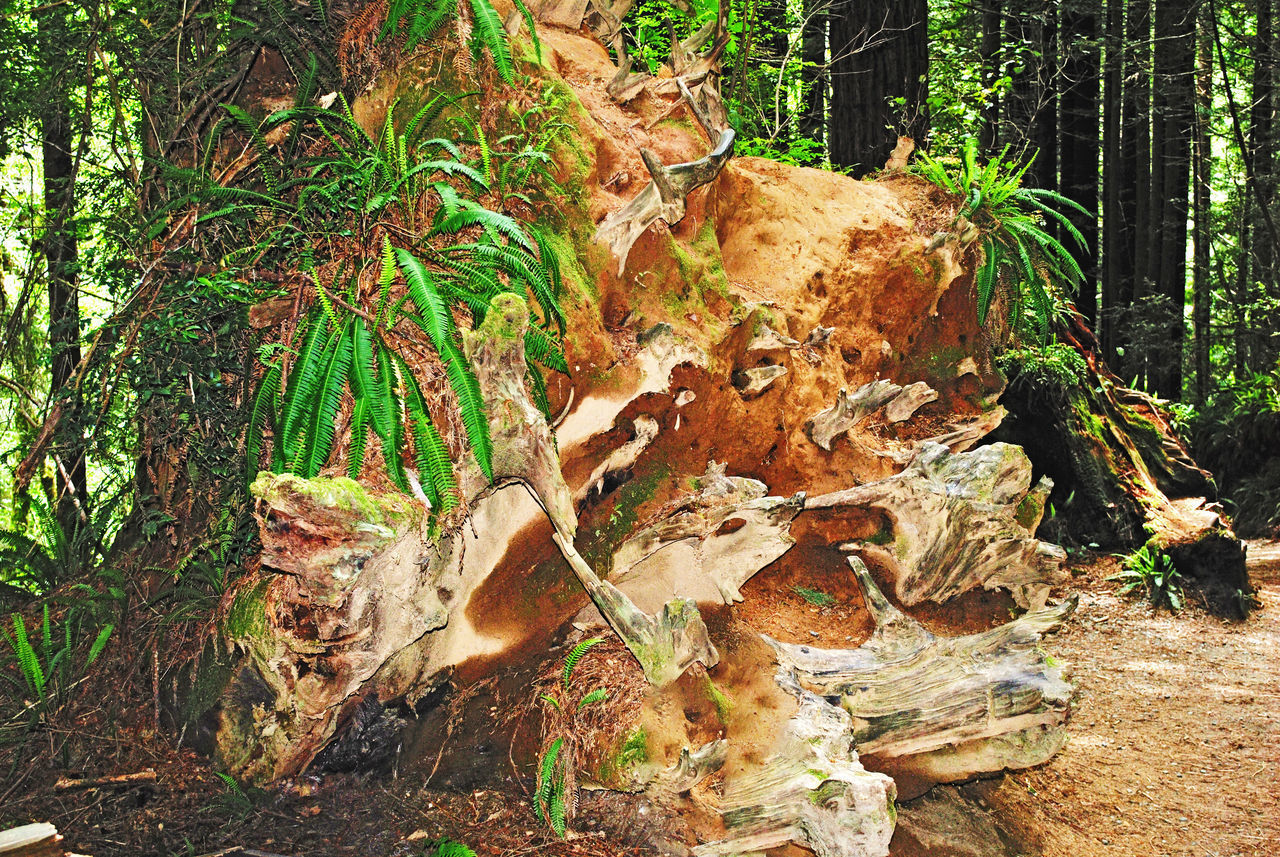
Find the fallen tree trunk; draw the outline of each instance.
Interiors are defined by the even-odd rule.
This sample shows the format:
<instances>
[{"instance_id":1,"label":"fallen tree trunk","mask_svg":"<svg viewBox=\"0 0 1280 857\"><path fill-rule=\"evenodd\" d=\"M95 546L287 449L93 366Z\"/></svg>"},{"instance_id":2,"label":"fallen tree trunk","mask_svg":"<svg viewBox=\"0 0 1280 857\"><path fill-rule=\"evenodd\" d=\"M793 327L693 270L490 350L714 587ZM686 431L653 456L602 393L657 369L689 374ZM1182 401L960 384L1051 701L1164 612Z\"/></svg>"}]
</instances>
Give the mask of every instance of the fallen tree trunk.
<instances>
[{"instance_id":1,"label":"fallen tree trunk","mask_svg":"<svg viewBox=\"0 0 1280 857\"><path fill-rule=\"evenodd\" d=\"M1168 550L1179 572L1202 591L1210 608L1222 615L1244 616L1253 590L1245 568L1243 548L1226 520L1208 503L1217 493L1211 475L1199 468L1149 395L1125 388L1104 364L1092 332L1076 317L1058 334L1062 344L1043 354L1017 352L1004 362L1010 381L1001 401L1011 414L994 436L1023 446L1037 468L1053 478L1058 537L1072 541L1131 550L1151 541L1155 549Z\"/></svg>"}]
</instances>

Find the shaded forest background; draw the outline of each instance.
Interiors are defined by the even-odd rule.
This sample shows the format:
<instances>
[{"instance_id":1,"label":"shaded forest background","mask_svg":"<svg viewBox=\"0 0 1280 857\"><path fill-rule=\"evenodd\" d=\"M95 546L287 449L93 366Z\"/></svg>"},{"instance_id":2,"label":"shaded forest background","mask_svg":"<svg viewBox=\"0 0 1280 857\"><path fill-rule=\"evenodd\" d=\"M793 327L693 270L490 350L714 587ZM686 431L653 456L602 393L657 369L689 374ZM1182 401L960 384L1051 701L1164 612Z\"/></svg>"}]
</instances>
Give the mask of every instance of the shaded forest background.
<instances>
[{"instance_id":1,"label":"shaded forest background","mask_svg":"<svg viewBox=\"0 0 1280 857\"><path fill-rule=\"evenodd\" d=\"M236 247L219 223L175 222L172 215L185 190L175 175L227 156L225 132L238 104L264 112L292 105L296 89L355 97L411 38L393 27L356 46L342 41L352 20L389 7L287 2L75 3L4 3L0 16L0 277L0 527L6 527L4 587L19 600L83 578L92 569L111 578L105 591L189 616L212 608L253 549L254 529L244 488L244 441L259 360L247 313L278 287L251 248ZM1280 170L1279 67L1275 0L1142 0L1042 2L731 0L721 88L740 137L738 151L874 178L903 137L947 163L973 139L982 160L1000 159L1009 172L1030 161L1024 184L1057 192L1096 216L1072 215L1085 244L1075 250L1084 277L1076 293L1055 293L1057 313L1079 312L1095 330L1117 375L1161 397L1218 480L1244 534L1280 525L1280 368L1280 266L1276 198ZM654 70L669 50L668 6L645 0L628 19L626 37L632 57ZM1025 334L1025 359L1052 360L1052 341ZM693 22L717 15L717 4L697 0ZM1071 247L1063 228L1051 221L1044 228ZM447 7L399 2L394 9Z\"/></svg>"}]
</instances>

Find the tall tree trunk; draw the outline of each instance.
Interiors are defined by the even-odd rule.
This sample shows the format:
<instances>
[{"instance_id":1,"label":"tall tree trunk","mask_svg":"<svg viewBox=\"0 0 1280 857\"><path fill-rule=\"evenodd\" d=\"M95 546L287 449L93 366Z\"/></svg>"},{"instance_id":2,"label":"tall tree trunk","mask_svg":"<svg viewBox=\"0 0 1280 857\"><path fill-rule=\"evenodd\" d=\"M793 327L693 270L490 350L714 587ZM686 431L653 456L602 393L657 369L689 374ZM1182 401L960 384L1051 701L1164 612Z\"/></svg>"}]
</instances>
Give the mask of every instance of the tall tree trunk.
<instances>
[{"instance_id":1,"label":"tall tree trunk","mask_svg":"<svg viewBox=\"0 0 1280 857\"><path fill-rule=\"evenodd\" d=\"M54 399L61 399L64 409L55 441L57 519L69 537L87 512L87 479L84 443L79 419L78 396L71 383L81 358L77 275L78 257L73 141L68 60L69 29L67 7L55 4L46 6L36 15L38 41L45 79L41 95L40 126L44 189L45 227L42 251L45 257L49 304L49 337L51 357L51 387Z\"/></svg>"},{"instance_id":2,"label":"tall tree trunk","mask_svg":"<svg viewBox=\"0 0 1280 857\"><path fill-rule=\"evenodd\" d=\"M1099 150L1100 128L1099 104L1101 57L1099 24L1101 8L1099 0L1067 0L1063 6L1062 38L1063 62L1061 105L1061 123L1060 192L1090 212L1089 216L1073 214L1071 220L1084 238L1085 248L1077 248L1072 241L1063 241L1072 250L1085 273L1076 298L1076 305L1091 327L1097 329L1098 252Z\"/></svg>"},{"instance_id":3,"label":"tall tree trunk","mask_svg":"<svg viewBox=\"0 0 1280 857\"><path fill-rule=\"evenodd\" d=\"M1126 157L1122 139L1122 106L1125 97L1124 0L1106 0L1106 18L1103 132L1103 256L1101 305L1098 319L1104 352L1110 366L1121 368L1117 347L1122 345L1116 335L1120 312L1132 300L1132 206L1125 204L1131 201L1132 160Z\"/></svg>"},{"instance_id":4,"label":"tall tree trunk","mask_svg":"<svg viewBox=\"0 0 1280 857\"><path fill-rule=\"evenodd\" d=\"M1270 230L1266 214L1271 211L1273 224L1276 216L1277 152L1280 148L1280 126L1277 122L1277 54L1280 50L1276 44L1276 0L1256 0L1257 30L1253 53L1252 100L1249 118L1249 159L1255 180L1255 196L1250 229L1252 233L1252 282L1260 287L1262 294L1271 299L1280 299L1280 294L1275 237ZM1266 371L1272 367L1280 350L1280 313L1268 311L1262 321L1254 371Z\"/></svg>"},{"instance_id":5,"label":"tall tree trunk","mask_svg":"<svg viewBox=\"0 0 1280 857\"><path fill-rule=\"evenodd\" d=\"M827 56L828 0L806 0L804 7L804 17L802 37L802 57L803 65L801 76L804 105L798 128L800 137L812 140L819 144L808 161L812 165L822 164L826 122L826 90L828 85Z\"/></svg>"},{"instance_id":6,"label":"tall tree trunk","mask_svg":"<svg viewBox=\"0 0 1280 857\"><path fill-rule=\"evenodd\" d=\"M851 168L853 174L860 177L883 166L900 135L912 137L920 146L927 132L928 57L927 10L926 0L846 0L832 12L830 39L833 58L829 148L832 165Z\"/></svg>"},{"instance_id":7,"label":"tall tree trunk","mask_svg":"<svg viewBox=\"0 0 1280 857\"><path fill-rule=\"evenodd\" d=\"M1203 405L1208 395L1211 377L1210 358L1211 291L1210 276L1211 233L1210 229L1212 156L1208 128L1212 113L1212 57L1207 8L1201 7L1197 37L1196 81L1196 104L1193 145L1193 217L1194 221L1193 244L1193 337L1195 376L1194 400L1197 405Z\"/></svg>"},{"instance_id":8,"label":"tall tree trunk","mask_svg":"<svg viewBox=\"0 0 1280 857\"><path fill-rule=\"evenodd\" d=\"M1125 355L1121 362L1123 377L1145 372L1146 360L1137 351L1132 333L1134 301L1150 294L1148 264L1151 237L1148 188L1151 176L1150 147L1150 0L1128 0L1125 11L1124 80L1121 127L1121 171L1119 177L1119 200L1124 228L1124 243L1121 253L1127 256L1128 279L1117 282L1117 328L1115 342L1117 353L1123 348Z\"/></svg>"},{"instance_id":9,"label":"tall tree trunk","mask_svg":"<svg viewBox=\"0 0 1280 857\"><path fill-rule=\"evenodd\" d=\"M1183 342L1185 338L1183 311L1186 300L1187 271L1186 252L1192 128L1194 113L1195 39L1195 7L1192 0L1158 0L1155 5L1155 36L1158 49L1154 51L1153 126L1151 192L1151 223L1154 228L1150 266L1154 293L1166 299L1173 313L1167 322L1166 339L1151 374L1156 393L1173 400L1181 399Z\"/></svg>"}]
</instances>

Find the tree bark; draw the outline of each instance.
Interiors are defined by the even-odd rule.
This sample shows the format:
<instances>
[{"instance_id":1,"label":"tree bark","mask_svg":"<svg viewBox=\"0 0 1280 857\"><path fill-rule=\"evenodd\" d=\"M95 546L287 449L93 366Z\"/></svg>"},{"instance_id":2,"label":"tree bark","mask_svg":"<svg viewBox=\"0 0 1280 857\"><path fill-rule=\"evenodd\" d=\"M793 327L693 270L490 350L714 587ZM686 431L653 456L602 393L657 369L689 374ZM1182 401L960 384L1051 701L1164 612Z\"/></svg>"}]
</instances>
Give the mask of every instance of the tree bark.
<instances>
[{"instance_id":1,"label":"tree bark","mask_svg":"<svg viewBox=\"0 0 1280 857\"><path fill-rule=\"evenodd\" d=\"M848 0L836 9L831 21L832 84L829 150L833 166L848 167L859 178L883 165L901 136L911 137L920 146L928 130L928 63L927 4L922 0L899 2L892 0Z\"/></svg>"},{"instance_id":2,"label":"tree bark","mask_svg":"<svg viewBox=\"0 0 1280 857\"><path fill-rule=\"evenodd\" d=\"M1194 116L1195 33L1195 6L1187 0L1163 0L1155 4L1155 38L1152 110L1153 123L1151 189L1151 223L1154 228L1150 261L1152 294L1165 298L1173 309L1159 355L1148 375L1156 393L1177 401L1182 395L1182 360L1185 331L1182 313L1186 298L1186 252L1192 128Z\"/></svg>"},{"instance_id":3,"label":"tree bark","mask_svg":"<svg viewBox=\"0 0 1280 857\"><path fill-rule=\"evenodd\" d=\"M1062 33L1064 64L1062 77L1061 114L1062 147L1060 169L1060 192L1090 212L1089 216L1072 214L1070 219L1085 239L1083 249L1068 239L1064 243L1073 253L1085 274L1076 297L1076 305L1091 327L1097 328L1098 261L1099 143L1100 135L1099 95L1100 89L1100 0L1072 0L1064 5Z\"/></svg>"},{"instance_id":4,"label":"tree bark","mask_svg":"<svg viewBox=\"0 0 1280 857\"><path fill-rule=\"evenodd\" d=\"M1117 312L1126 305L1124 283L1131 283L1132 271L1130 207L1126 205L1131 191L1123 179L1133 166L1123 155L1125 151L1121 136L1124 96L1124 0L1106 0L1105 51L1103 129L1103 189L1101 302L1095 328L1099 334L1106 359L1113 366L1120 366L1117 350Z\"/></svg>"},{"instance_id":5,"label":"tree bark","mask_svg":"<svg viewBox=\"0 0 1280 857\"><path fill-rule=\"evenodd\" d=\"M46 76L40 118L40 128L44 182L45 230L43 245L48 282L51 389L55 398L68 394L73 400L79 396L69 387L80 361L78 287L78 246L76 230L76 200L73 155L73 136L66 49L70 35L66 8L57 4L45 7L37 16L37 35ZM69 536L84 518L87 507L87 482L84 443L80 435L78 411L73 402L69 413L62 419L56 442L56 514L63 531Z\"/></svg>"},{"instance_id":6,"label":"tree bark","mask_svg":"<svg viewBox=\"0 0 1280 857\"><path fill-rule=\"evenodd\" d=\"M806 0L804 7L804 18L802 38L802 55L801 88L804 95L804 108L800 117L798 131L800 137L809 139L819 144L807 162L815 166L822 164L825 138L828 76L827 60L828 0Z\"/></svg>"},{"instance_id":7,"label":"tree bark","mask_svg":"<svg viewBox=\"0 0 1280 857\"><path fill-rule=\"evenodd\" d=\"M1273 299L1280 298L1280 279L1277 275L1277 250L1265 214L1276 210L1276 160L1280 145L1277 135L1280 129L1277 119L1277 56L1275 16L1276 0L1256 0L1257 27L1252 78L1252 101L1249 118L1249 159L1255 179L1255 198L1249 227L1252 234L1252 282L1260 285L1265 295ZM1274 364L1280 345L1276 334L1280 313L1273 310L1266 313L1260 327L1261 331L1253 371L1266 371Z\"/></svg>"},{"instance_id":8,"label":"tree bark","mask_svg":"<svg viewBox=\"0 0 1280 857\"><path fill-rule=\"evenodd\" d=\"M1210 355L1211 318L1210 257L1212 239L1210 232L1212 155L1208 129L1212 113L1212 57L1208 32L1207 9L1202 9L1199 18L1196 70L1196 104L1193 147L1193 215L1194 221L1193 244L1193 340L1195 375L1194 402L1202 407L1209 393L1211 378Z\"/></svg>"}]
</instances>

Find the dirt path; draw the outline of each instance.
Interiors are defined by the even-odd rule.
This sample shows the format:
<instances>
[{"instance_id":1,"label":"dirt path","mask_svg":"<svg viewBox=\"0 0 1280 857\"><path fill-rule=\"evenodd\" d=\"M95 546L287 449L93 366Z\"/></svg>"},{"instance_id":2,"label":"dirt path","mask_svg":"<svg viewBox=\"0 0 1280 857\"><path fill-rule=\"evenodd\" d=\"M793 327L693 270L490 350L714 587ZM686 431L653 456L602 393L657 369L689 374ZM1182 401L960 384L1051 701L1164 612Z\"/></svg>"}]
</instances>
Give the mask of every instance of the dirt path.
<instances>
[{"instance_id":1,"label":"dirt path","mask_svg":"<svg viewBox=\"0 0 1280 857\"><path fill-rule=\"evenodd\" d=\"M1209 857L1273 854L1280 841L1280 555L1280 542L1253 542L1249 551L1250 570L1263 606L1245 624L1225 623L1192 606L1177 616L1155 612L1144 602L1117 598L1104 578L1114 567L1114 559L1093 563L1077 581L1082 596L1076 618L1047 648L1069 664L1080 691L1067 749L1043 768L1007 777L980 795L1020 839L1038 844L1045 857L1163 857L1170 854Z\"/></svg>"}]
</instances>

